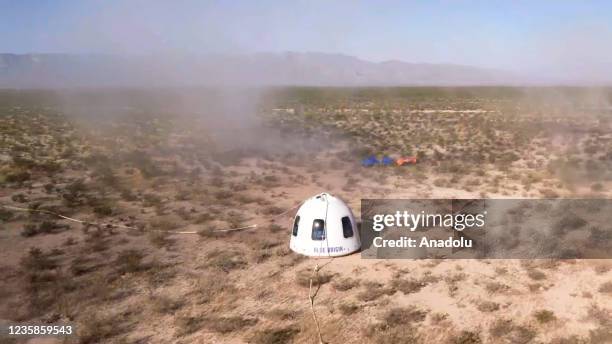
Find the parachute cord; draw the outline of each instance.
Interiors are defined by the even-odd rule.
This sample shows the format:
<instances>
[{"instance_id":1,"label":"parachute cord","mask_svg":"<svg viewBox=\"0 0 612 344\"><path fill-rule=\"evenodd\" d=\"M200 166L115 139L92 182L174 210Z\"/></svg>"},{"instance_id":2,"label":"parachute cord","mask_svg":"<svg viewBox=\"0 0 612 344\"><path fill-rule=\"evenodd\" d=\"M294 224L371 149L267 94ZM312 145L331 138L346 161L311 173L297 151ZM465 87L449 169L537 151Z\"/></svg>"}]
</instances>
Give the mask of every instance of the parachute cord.
<instances>
[{"instance_id":1,"label":"parachute cord","mask_svg":"<svg viewBox=\"0 0 612 344\"><path fill-rule=\"evenodd\" d=\"M329 261L322 265L316 264L313 270L309 283L309 298L310 306L312 314L316 327L319 343L320 344L326 344L323 340L319 322L314 308L314 301L321 287L321 285L318 272L333 261L334 257L331 257ZM313 279L316 279L317 283L317 287L313 294Z\"/></svg>"},{"instance_id":2,"label":"parachute cord","mask_svg":"<svg viewBox=\"0 0 612 344\"><path fill-rule=\"evenodd\" d=\"M4 205L0 205L2 207L6 209L17 211L28 212L33 212L47 214L52 215L71 221L87 225L113 227L138 230L139 228L135 227L118 224L102 223L98 223L81 220L69 217L61 214L46 210L26 208Z\"/></svg>"},{"instance_id":3,"label":"parachute cord","mask_svg":"<svg viewBox=\"0 0 612 344\"><path fill-rule=\"evenodd\" d=\"M141 230L137 227L119 224L105 223L101 223L86 221L70 217L51 211L39 209L25 208L6 205L0 205L0 207L14 211L42 213L56 216L66 220L83 224L101 227L114 228L119 228L133 230ZM227 232L236 231L258 227L258 223L250 225L239 227L223 229L216 229L212 232ZM151 229L151 231L175 234L198 234L198 231L175 231ZM301 205L303 203L300 203L286 210L281 213L269 218L268 221L272 221L288 213Z\"/></svg>"}]
</instances>

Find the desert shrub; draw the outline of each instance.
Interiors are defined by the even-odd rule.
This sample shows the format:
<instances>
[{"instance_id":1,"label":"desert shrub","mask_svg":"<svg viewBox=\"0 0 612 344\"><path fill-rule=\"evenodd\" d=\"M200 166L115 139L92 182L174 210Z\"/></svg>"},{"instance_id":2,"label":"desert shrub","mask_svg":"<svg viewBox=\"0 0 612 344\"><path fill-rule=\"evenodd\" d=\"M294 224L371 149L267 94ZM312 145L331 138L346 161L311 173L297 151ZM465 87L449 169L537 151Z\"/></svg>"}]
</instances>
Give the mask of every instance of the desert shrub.
<instances>
[{"instance_id":1,"label":"desert shrub","mask_svg":"<svg viewBox=\"0 0 612 344\"><path fill-rule=\"evenodd\" d=\"M235 200L241 204L249 204L253 203L257 201L257 198L252 196L241 194L239 194L235 196ZM234 188L233 189L234 192L239 191L241 191Z\"/></svg>"},{"instance_id":2,"label":"desert shrub","mask_svg":"<svg viewBox=\"0 0 612 344\"><path fill-rule=\"evenodd\" d=\"M227 213L226 216L225 220L229 223L229 226L233 228L242 227L244 222L247 220L246 216L242 213L237 211L232 210Z\"/></svg>"},{"instance_id":3,"label":"desert shrub","mask_svg":"<svg viewBox=\"0 0 612 344\"><path fill-rule=\"evenodd\" d=\"M572 335L568 337L555 337L548 343L551 344L588 344L591 342L586 338L584 338L577 335Z\"/></svg>"},{"instance_id":4,"label":"desert shrub","mask_svg":"<svg viewBox=\"0 0 612 344\"><path fill-rule=\"evenodd\" d=\"M477 306L477 309L482 312L493 312L499 310L500 306L498 303L490 301L482 301L484 302L480 302Z\"/></svg>"},{"instance_id":5,"label":"desert shrub","mask_svg":"<svg viewBox=\"0 0 612 344\"><path fill-rule=\"evenodd\" d=\"M574 214L566 214L559 220L554 224L552 229L555 234L563 234L570 230L575 230L580 228L586 225L587 221L580 217Z\"/></svg>"},{"instance_id":6,"label":"desert shrub","mask_svg":"<svg viewBox=\"0 0 612 344\"><path fill-rule=\"evenodd\" d=\"M87 187L83 179L77 179L66 186L65 190L72 195L76 196L83 193L87 191Z\"/></svg>"},{"instance_id":7,"label":"desert shrub","mask_svg":"<svg viewBox=\"0 0 612 344\"><path fill-rule=\"evenodd\" d=\"M298 328L292 327L276 328L257 331L250 341L255 344L287 344L293 342L293 338L300 332Z\"/></svg>"},{"instance_id":8,"label":"desert shrub","mask_svg":"<svg viewBox=\"0 0 612 344\"><path fill-rule=\"evenodd\" d=\"M124 201L133 202L138 200L138 198L136 194L130 190L129 189L125 189L121 191L120 196Z\"/></svg>"},{"instance_id":9,"label":"desert shrub","mask_svg":"<svg viewBox=\"0 0 612 344\"><path fill-rule=\"evenodd\" d=\"M37 225L32 223L24 225L21 235L25 237L29 237L44 233L46 234L55 233L70 227L68 226L59 224L53 221L44 221Z\"/></svg>"},{"instance_id":10,"label":"desert shrub","mask_svg":"<svg viewBox=\"0 0 612 344\"><path fill-rule=\"evenodd\" d=\"M508 269L504 267L496 267L495 269L495 273L499 275L504 275L508 273Z\"/></svg>"},{"instance_id":11,"label":"desert shrub","mask_svg":"<svg viewBox=\"0 0 612 344\"><path fill-rule=\"evenodd\" d=\"M224 200L232 198L233 194L231 191L227 190L220 190L214 193L214 197L218 200Z\"/></svg>"},{"instance_id":12,"label":"desert shrub","mask_svg":"<svg viewBox=\"0 0 612 344\"><path fill-rule=\"evenodd\" d=\"M156 218L155 220L151 221L151 227L159 230L166 231L175 229L179 227L180 227L180 223L175 220L177 219L169 216L168 217L164 217Z\"/></svg>"},{"instance_id":13,"label":"desert shrub","mask_svg":"<svg viewBox=\"0 0 612 344\"><path fill-rule=\"evenodd\" d=\"M504 292L510 289L510 287L502 283L498 282L487 282L485 285L485 290L489 293L491 294Z\"/></svg>"},{"instance_id":14,"label":"desert shrub","mask_svg":"<svg viewBox=\"0 0 612 344\"><path fill-rule=\"evenodd\" d=\"M592 303L587 312L587 319L595 322L602 326L612 327L612 314L610 310L606 308L603 308L594 303Z\"/></svg>"},{"instance_id":15,"label":"desert shrub","mask_svg":"<svg viewBox=\"0 0 612 344\"><path fill-rule=\"evenodd\" d=\"M263 263L264 262L269 259L272 255L271 250L265 249L263 250L257 250L254 254L253 256L256 263L259 264Z\"/></svg>"},{"instance_id":16,"label":"desert shrub","mask_svg":"<svg viewBox=\"0 0 612 344\"><path fill-rule=\"evenodd\" d=\"M123 332L125 325L125 320L124 320L117 316L101 316L94 313L90 313L83 317L79 322L79 328L78 337L79 343L85 344L92 343L108 342L109 339Z\"/></svg>"},{"instance_id":17,"label":"desert shrub","mask_svg":"<svg viewBox=\"0 0 612 344\"><path fill-rule=\"evenodd\" d=\"M277 240L264 239L262 240L258 240L253 242L252 246L257 250L268 250L277 247L281 244L281 242Z\"/></svg>"},{"instance_id":18,"label":"desert shrub","mask_svg":"<svg viewBox=\"0 0 612 344\"><path fill-rule=\"evenodd\" d=\"M388 326L384 324L376 324L368 327L365 331L366 336L372 339L375 344L395 344L399 343L406 344L413 344L422 343L422 339L420 337L416 328L408 324L405 324L401 326Z\"/></svg>"},{"instance_id":19,"label":"desert shrub","mask_svg":"<svg viewBox=\"0 0 612 344\"><path fill-rule=\"evenodd\" d=\"M277 224L271 224L268 228L270 232L275 233L277 233L284 230L285 229L284 227Z\"/></svg>"},{"instance_id":20,"label":"desert shrub","mask_svg":"<svg viewBox=\"0 0 612 344\"><path fill-rule=\"evenodd\" d=\"M535 269L528 269L527 273L528 277L532 279L537 281L546 279L546 274L539 270Z\"/></svg>"},{"instance_id":21,"label":"desert shrub","mask_svg":"<svg viewBox=\"0 0 612 344\"><path fill-rule=\"evenodd\" d=\"M530 343L534 339L536 335L535 331L525 326L515 324L511 319L497 319L491 326L489 329L489 332L492 338L500 338L502 337L506 340L512 343L523 344Z\"/></svg>"},{"instance_id":22,"label":"desert shrub","mask_svg":"<svg viewBox=\"0 0 612 344\"><path fill-rule=\"evenodd\" d=\"M559 197L561 195L555 191L551 189L545 188L541 189L539 191L544 198L549 199L554 199Z\"/></svg>"},{"instance_id":23,"label":"desert shrub","mask_svg":"<svg viewBox=\"0 0 612 344\"><path fill-rule=\"evenodd\" d=\"M425 282L418 280L414 279L410 279L394 278L391 282L391 286L392 288L400 291L405 294L415 293L420 291L426 284Z\"/></svg>"},{"instance_id":24,"label":"desert shrub","mask_svg":"<svg viewBox=\"0 0 612 344\"><path fill-rule=\"evenodd\" d=\"M147 207L151 207L161 205L162 201L161 197L155 194L151 193L147 193L143 195L143 206Z\"/></svg>"},{"instance_id":25,"label":"desert shrub","mask_svg":"<svg viewBox=\"0 0 612 344\"><path fill-rule=\"evenodd\" d=\"M26 224L25 224L20 234L24 237L31 237L36 235L39 234L37 225L36 224L30 223Z\"/></svg>"},{"instance_id":26,"label":"desert shrub","mask_svg":"<svg viewBox=\"0 0 612 344\"><path fill-rule=\"evenodd\" d=\"M346 316L350 315L356 312L359 308L360 307L356 304L352 303L343 303L338 306L341 313Z\"/></svg>"},{"instance_id":27,"label":"desert shrub","mask_svg":"<svg viewBox=\"0 0 612 344\"><path fill-rule=\"evenodd\" d=\"M276 308L267 313L266 316L274 319L283 320L295 320L301 313L301 311L296 310L292 309L280 308Z\"/></svg>"},{"instance_id":28,"label":"desert shrub","mask_svg":"<svg viewBox=\"0 0 612 344\"><path fill-rule=\"evenodd\" d=\"M482 341L479 334L475 332L471 331L467 331L466 330L462 331L455 337L450 341L453 344L478 344L482 343Z\"/></svg>"},{"instance_id":29,"label":"desert shrub","mask_svg":"<svg viewBox=\"0 0 612 344\"><path fill-rule=\"evenodd\" d=\"M86 256L78 256L72 260L69 270L75 276L79 276L84 275L93 271L99 266L93 259Z\"/></svg>"},{"instance_id":30,"label":"desert shrub","mask_svg":"<svg viewBox=\"0 0 612 344\"><path fill-rule=\"evenodd\" d=\"M178 336L183 336L188 335L197 331L202 327L204 321L204 317L188 316L182 315L175 318L176 334Z\"/></svg>"},{"instance_id":31,"label":"desert shrub","mask_svg":"<svg viewBox=\"0 0 612 344\"><path fill-rule=\"evenodd\" d=\"M18 193L11 196L11 200L17 203L25 203L29 202L29 197L22 193Z\"/></svg>"},{"instance_id":32,"label":"desert shrub","mask_svg":"<svg viewBox=\"0 0 612 344\"><path fill-rule=\"evenodd\" d=\"M130 164L134 167L138 169L145 178L150 178L163 175L164 172L159 168L155 161L153 161L147 153L143 151L134 151L125 155L125 161Z\"/></svg>"},{"instance_id":33,"label":"desert shrub","mask_svg":"<svg viewBox=\"0 0 612 344\"><path fill-rule=\"evenodd\" d=\"M160 248L166 247L172 245L174 241L173 240L169 238L170 234L166 232L158 231L152 231L154 232L150 232L149 237L148 235L149 240L155 247Z\"/></svg>"},{"instance_id":34,"label":"desert shrub","mask_svg":"<svg viewBox=\"0 0 612 344\"><path fill-rule=\"evenodd\" d=\"M588 230L590 230L589 241L596 247L606 247L607 243L612 239L612 230L610 229L601 229L595 226L593 226Z\"/></svg>"},{"instance_id":35,"label":"desert shrub","mask_svg":"<svg viewBox=\"0 0 612 344\"><path fill-rule=\"evenodd\" d=\"M177 299L167 296L155 296L151 298L151 304L154 311L161 314L172 314L176 311L183 307L184 304L182 300Z\"/></svg>"},{"instance_id":36,"label":"desert shrub","mask_svg":"<svg viewBox=\"0 0 612 344\"><path fill-rule=\"evenodd\" d=\"M612 281L608 281L600 285L600 286L598 289L599 292L608 294L612 294Z\"/></svg>"},{"instance_id":37,"label":"desert shrub","mask_svg":"<svg viewBox=\"0 0 612 344\"><path fill-rule=\"evenodd\" d=\"M146 265L146 276L147 281L151 287L157 287L171 283L173 278L177 276L177 270L172 267L176 266L172 263L163 263L154 258L151 262Z\"/></svg>"},{"instance_id":38,"label":"desert shrub","mask_svg":"<svg viewBox=\"0 0 612 344\"><path fill-rule=\"evenodd\" d=\"M143 262L144 257L143 253L137 250L132 249L128 249L123 251L119 252L115 261L115 265L117 266L117 271L121 274L138 272L146 269L147 267Z\"/></svg>"},{"instance_id":39,"label":"desert shrub","mask_svg":"<svg viewBox=\"0 0 612 344\"><path fill-rule=\"evenodd\" d=\"M237 251L232 251L217 249L207 254L208 263L213 267L223 271L228 272L232 270L245 268L248 264L243 254Z\"/></svg>"},{"instance_id":40,"label":"desert shrub","mask_svg":"<svg viewBox=\"0 0 612 344\"><path fill-rule=\"evenodd\" d=\"M376 282L369 281L362 284L366 288L357 295L358 299L367 302L375 300L385 295L392 295L397 291L393 288L385 287L383 284Z\"/></svg>"},{"instance_id":41,"label":"desert shrub","mask_svg":"<svg viewBox=\"0 0 612 344\"><path fill-rule=\"evenodd\" d=\"M263 209L262 212L265 215L277 215L283 213L284 209L276 206L268 206Z\"/></svg>"},{"instance_id":42,"label":"desert shrub","mask_svg":"<svg viewBox=\"0 0 612 344\"><path fill-rule=\"evenodd\" d=\"M300 286L308 288L310 285L310 281L312 277L312 286L316 287L330 282L334 276L334 274L327 272L323 271L319 271L316 275L312 270L308 269L304 269L296 272L296 283Z\"/></svg>"},{"instance_id":43,"label":"desert shrub","mask_svg":"<svg viewBox=\"0 0 612 344\"><path fill-rule=\"evenodd\" d=\"M16 171L18 172L13 172L6 175L5 180L6 182L11 183L22 183L31 179L31 174L25 171Z\"/></svg>"},{"instance_id":44,"label":"desert shrub","mask_svg":"<svg viewBox=\"0 0 612 344\"><path fill-rule=\"evenodd\" d=\"M439 179L435 179L433 183L435 187L444 187L448 185L448 183L446 179L442 178L437 178Z\"/></svg>"},{"instance_id":45,"label":"desert shrub","mask_svg":"<svg viewBox=\"0 0 612 344\"><path fill-rule=\"evenodd\" d=\"M384 314L383 319L385 323L389 326L396 326L416 323L417 322L422 322L426 318L427 312L422 310L415 307L397 307L389 310Z\"/></svg>"},{"instance_id":46,"label":"desert shrub","mask_svg":"<svg viewBox=\"0 0 612 344\"><path fill-rule=\"evenodd\" d=\"M117 185L119 181L119 179L115 174L110 166L106 165L102 165L104 166L98 166L95 171L94 174L98 179L99 181L108 186L109 186L113 187Z\"/></svg>"},{"instance_id":47,"label":"desert shrub","mask_svg":"<svg viewBox=\"0 0 612 344\"><path fill-rule=\"evenodd\" d=\"M37 271L53 269L57 267L57 261L48 255L43 253L41 249L34 247L32 247L25 256L21 258L20 264L24 270L31 272L37 272Z\"/></svg>"},{"instance_id":48,"label":"desert shrub","mask_svg":"<svg viewBox=\"0 0 612 344\"><path fill-rule=\"evenodd\" d=\"M537 310L539 311L535 311L533 315L539 323L543 323L542 324L550 322L557 319L556 318L556 317L552 311L546 310Z\"/></svg>"},{"instance_id":49,"label":"desert shrub","mask_svg":"<svg viewBox=\"0 0 612 344\"><path fill-rule=\"evenodd\" d=\"M263 177L263 181L267 183L278 183L280 181L279 177L278 177L274 175L267 175Z\"/></svg>"},{"instance_id":50,"label":"desert shrub","mask_svg":"<svg viewBox=\"0 0 612 344\"><path fill-rule=\"evenodd\" d=\"M210 221L214 219L213 215L209 213L202 213L196 217L194 223L199 224L201 224Z\"/></svg>"},{"instance_id":51,"label":"desert shrub","mask_svg":"<svg viewBox=\"0 0 612 344\"><path fill-rule=\"evenodd\" d=\"M44 221L40 223L38 227L38 231L41 233L51 233L55 232L59 229L63 229L69 227L66 225L59 224L53 221Z\"/></svg>"},{"instance_id":52,"label":"desert shrub","mask_svg":"<svg viewBox=\"0 0 612 344\"><path fill-rule=\"evenodd\" d=\"M610 343L610 339L612 338L612 328L609 327L611 326L601 326L597 328L589 331L589 339L588 343L593 344L606 344Z\"/></svg>"},{"instance_id":53,"label":"desert shrub","mask_svg":"<svg viewBox=\"0 0 612 344\"><path fill-rule=\"evenodd\" d=\"M464 280L468 277L467 276L465 273L461 272L457 273L456 273L449 275L447 275L444 279L444 281L450 284L451 283L456 283Z\"/></svg>"},{"instance_id":54,"label":"desert shrub","mask_svg":"<svg viewBox=\"0 0 612 344\"><path fill-rule=\"evenodd\" d=\"M88 252L102 252L108 250L110 246L110 240L107 238L105 238L103 232L99 228L96 230L91 232L87 232L89 227L83 227L84 232L89 234L85 240L86 244L85 249Z\"/></svg>"},{"instance_id":55,"label":"desert shrub","mask_svg":"<svg viewBox=\"0 0 612 344\"><path fill-rule=\"evenodd\" d=\"M333 282L332 286L337 290L344 291L345 291L349 290L358 286L359 286L360 281L355 279L349 278L343 278Z\"/></svg>"},{"instance_id":56,"label":"desert shrub","mask_svg":"<svg viewBox=\"0 0 612 344\"><path fill-rule=\"evenodd\" d=\"M448 313L443 313L437 312L430 315L430 320L433 325L436 325L447 319L449 315Z\"/></svg>"},{"instance_id":57,"label":"desert shrub","mask_svg":"<svg viewBox=\"0 0 612 344\"><path fill-rule=\"evenodd\" d=\"M12 212L8 210L1 208L0 209L0 221L4 222L8 222L12 220L14 216Z\"/></svg>"},{"instance_id":58,"label":"desert shrub","mask_svg":"<svg viewBox=\"0 0 612 344\"><path fill-rule=\"evenodd\" d=\"M195 301L199 304L204 304L212 301L224 291L231 292L235 290L235 288L232 283L227 274L219 271L210 271L196 283L193 293L195 296Z\"/></svg>"},{"instance_id":59,"label":"desert shrub","mask_svg":"<svg viewBox=\"0 0 612 344\"><path fill-rule=\"evenodd\" d=\"M491 336L495 338L507 335L509 333L512 331L515 325L513 321L510 319L497 319L491 326L489 330Z\"/></svg>"},{"instance_id":60,"label":"desert shrub","mask_svg":"<svg viewBox=\"0 0 612 344\"><path fill-rule=\"evenodd\" d=\"M250 327L256 324L258 320L254 318L247 318L240 316L231 316L229 317L207 317L205 320L205 327L215 332L222 333L229 333L241 330L246 327Z\"/></svg>"},{"instance_id":61,"label":"desert shrub","mask_svg":"<svg viewBox=\"0 0 612 344\"><path fill-rule=\"evenodd\" d=\"M107 204L103 204L96 206L93 208L93 212L100 217L110 216L113 214L113 210L111 206Z\"/></svg>"},{"instance_id":62,"label":"desert shrub","mask_svg":"<svg viewBox=\"0 0 612 344\"><path fill-rule=\"evenodd\" d=\"M598 274L602 274L606 273L611 270L612 266L612 265L604 264L599 264L594 267L594 271Z\"/></svg>"}]
</instances>

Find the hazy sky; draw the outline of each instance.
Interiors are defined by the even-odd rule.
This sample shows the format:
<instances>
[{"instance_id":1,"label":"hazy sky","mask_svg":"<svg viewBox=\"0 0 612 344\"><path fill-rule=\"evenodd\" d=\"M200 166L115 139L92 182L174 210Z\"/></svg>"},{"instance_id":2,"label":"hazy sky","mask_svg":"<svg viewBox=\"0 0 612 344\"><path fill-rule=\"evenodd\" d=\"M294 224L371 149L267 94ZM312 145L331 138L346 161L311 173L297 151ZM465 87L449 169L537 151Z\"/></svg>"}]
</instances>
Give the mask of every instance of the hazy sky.
<instances>
[{"instance_id":1,"label":"hazy sky","mask_svg":"<svg viewBox=\"0 0 612 344\"><path fill-rule=\"evenodd\" d=\"M497 1L342 1L324 0L294 1L287 0L215 1L156 1L14 0L0 0L0 52L26 53L31 52L122 53L128 54L233 52L246 53L265 51L305 51L341 53L376 61L396 59L411 62L451 63L519 70L558 73L570 70L574 73L598 75L612 71L612 1L573 1L569 0Z\"/></svg>"}]
</instances>

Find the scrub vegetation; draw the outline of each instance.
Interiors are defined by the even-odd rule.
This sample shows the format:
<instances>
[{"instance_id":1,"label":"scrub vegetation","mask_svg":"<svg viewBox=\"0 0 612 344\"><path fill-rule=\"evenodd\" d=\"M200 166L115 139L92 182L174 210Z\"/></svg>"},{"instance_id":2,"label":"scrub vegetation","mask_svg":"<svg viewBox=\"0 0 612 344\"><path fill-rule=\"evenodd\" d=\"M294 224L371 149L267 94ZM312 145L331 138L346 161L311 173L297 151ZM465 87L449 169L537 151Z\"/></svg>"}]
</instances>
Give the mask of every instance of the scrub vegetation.
<instances>
[{"instance_id":1,"label":"scrub vegetation","mask_svg":"<svg viewBox=\"0 0 612 344\"><path fill-rule=\"evenodd\" d=\"M558 198L610 197L612 182L612 90L577 88L490 88L286 88L259 91L256 103L242 106L240 97L218 105L215 90L160 90L88 91L69 95L42 91L0 91L0 205L52 212L85 221L78 223L46 213L0 209L0 320L34 323L74 322L81 329L73 343L310 343L317 340L307 295L314 266L325 262L300 256L288 249L293 209L306 198L325 190L344 199L358 216L360 198ZM606 343L612 337L612 278L609 261L572 260L523 262L515 260L366 260L356 254L338 258L322 268L313 284L318 290L315 306L324 339L331 343ZM561 217L552 230L565 235L578 228L597 242L610 239L609 222L595 226ZM418 157L417 165L362 168L360 161L371 153Z\"/></svg>"}]
</instances>

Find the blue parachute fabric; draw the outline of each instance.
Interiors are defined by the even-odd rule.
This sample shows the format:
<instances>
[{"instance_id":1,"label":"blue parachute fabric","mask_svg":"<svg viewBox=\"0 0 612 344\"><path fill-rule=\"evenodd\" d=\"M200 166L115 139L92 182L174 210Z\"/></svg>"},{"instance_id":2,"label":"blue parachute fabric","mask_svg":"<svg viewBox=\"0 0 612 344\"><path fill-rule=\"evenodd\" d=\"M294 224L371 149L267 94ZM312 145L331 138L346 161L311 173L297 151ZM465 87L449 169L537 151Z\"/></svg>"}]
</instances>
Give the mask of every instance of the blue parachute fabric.
<instances>
[{"instance_id":1,"label":"blue parachute fabric","mask_svg":"<svg viewBox=\"0 0 612 344\"><path fill-rule=\"evenodd\" d=\"M366 167L369 167L377 165L380 163L377 158L373 155L367 158L362 160L362 165Z\"/></svg>"},{"instance_id":2,"label":"blue parachute fabric","mask_svg":"<svg viewBox=\"0 0 612 344\"><path fill-rule=\"evenodd\" d=\"M392 158L388 156L384 156L382 159L382 164L385 166L389 166L394 164L395 162L396 161Z\"/></svg>"}]
</instances>

